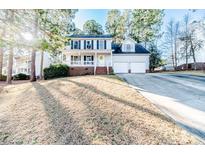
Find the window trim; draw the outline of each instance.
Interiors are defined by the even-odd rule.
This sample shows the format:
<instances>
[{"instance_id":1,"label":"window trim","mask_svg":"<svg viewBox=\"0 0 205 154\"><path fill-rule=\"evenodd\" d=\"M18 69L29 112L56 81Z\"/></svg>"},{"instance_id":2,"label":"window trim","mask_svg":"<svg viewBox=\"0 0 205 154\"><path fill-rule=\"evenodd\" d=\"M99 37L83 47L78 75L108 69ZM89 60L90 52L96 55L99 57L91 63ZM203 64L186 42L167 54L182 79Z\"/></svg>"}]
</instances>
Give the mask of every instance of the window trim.
<instances>
[{"instance_id":1,"label":"window trim","mask_svg":"<svg viewBox=\"0 0 205 154\"><path fill-rule=\"evenodd\" d=\"M86 40L86 49L91 50L92 48L92 40ZM88 48L88 43L89 41L90 48Z\"/></svg>"},{"instance_id":2,"label":"window trim","mask_svg":"<svg viewBox=\"0 0 205 154\"><path fill-rule=\"evenodd\" d=\"M71 65L80 65L81 63L81 56L75 55L71 55ZM74 58L77 57L76 59Z\"/></svg>"},{"instance_id":3,"label":"window trim","mask_svg":"<svg viewBox=\"0 0 205 154\"><path fill-rule=\"evenodd\" d=\"M80 46L79 46L79 41L78 40L75 40L73 41L73 49L79 49ZM76 47L76 43L77 43L77 47ZM75 47L76 47L76 48Z\"/></svg>"}]
</instances>

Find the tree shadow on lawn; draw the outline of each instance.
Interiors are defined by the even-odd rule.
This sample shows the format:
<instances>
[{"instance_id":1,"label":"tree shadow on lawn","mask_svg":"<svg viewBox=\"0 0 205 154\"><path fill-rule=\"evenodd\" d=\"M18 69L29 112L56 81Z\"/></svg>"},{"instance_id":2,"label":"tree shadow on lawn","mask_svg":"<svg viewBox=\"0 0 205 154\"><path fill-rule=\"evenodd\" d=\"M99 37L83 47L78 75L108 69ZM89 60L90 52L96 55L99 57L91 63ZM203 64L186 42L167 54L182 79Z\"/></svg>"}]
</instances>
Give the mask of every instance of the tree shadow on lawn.
<instances>
[{"instance_id":1,"label":"tree shadow on lawn","mask_svg":"<svg viewBox=\"0 0 205 154\"><path fill-rule=\"evenodd\" d=\"M104 81L109 83L118 85L126 87L130 87L129 86L125 81L125 84L123 84L115 82L109 81L109 79L114 79L108 76L106 76L104 77L108 79L108 80L101 78L96 76L96 77L93 78L96 79ZM115 80L120 80L118 81L124 82L124 80L115 79L114 77Z\"/></svg>"},{"instance_id":2,"label":"tree shadow on lawn","mask_svg":"<svg viewBox=\"0 0 205 154\"><path fill-rule=\"evenodd\" d=\"M82 129L82 128L79 127L77 123L72 117L72 115L69 110L64 108L60 103L44 86L37 82L33 83L32 84L35 89L36 89L38 96L39 94L40 99L42 102L46 112L50 120L51 121L49 121L52 125L50 129L55 131L55 140L53 144L90 144L90 140L85 134Z\"/></svg>"},{"instance_id":3,"label":"tree shadow on lawn","mask_svg":"<svg viewBox=\"0 0 205 154\"><path fill-rule=\"evenodd\" d=\"M134 144L134 140L132 140L132 136L129 136L129 134L124 132L123 131L123 126L122 119L117 119L111 116L94 106L92 99L89 95L86 95L86 97L81 95L80 91L78 95L78 93L75 94L79 96L77 99L86 106L86 109L88 109L88 115L86 115L86 119L84 125L90 125L89 122L91 122L94 128L90 134L90 135L95 145L95 141L97 141L97 145L98 143L103 144ZM72 97L65 92L59 89L58 88L58 92L62 94L65 97ZM55 85L51 85L51 88L56 89Z\"/></svg>"},{"instance_id":4,"label":"tree shadow on lawn","mask_svg":"<svg viewBox=\"0 0 205 154\"><path fill-rule=\"evenodd\" d=\"M112 142L112 144L135 144L138 142L137 141L133 135L128 132L123 132L123 127L126 123L124 118L116 114L115 112L113 116L108 114L106 111L103 111L97 107L95 105L92 99L89 95L84 96L79 92L78 96L81 96L77 98L85 105L86 105L90 113L91 117L95 117L92 119L94 123L98 128L99 130L99 135L105 136L105 132L109 134L107 136ZM166 121L170 123L172 120L159 113L157 113L141 106L125 100L116 97L99 90L94 87L90 85L84 84L72 80L68 80L62 79L66 81L73 83L78 86L86 89L109 99L114 100L125 105L127 105L143 112L145 112L154 116L161 119L161 120ZM150 131L148 126L146 130L148 132L146 133L155 134L161 142L161 144L173 144L174 142L166 138L158 131ZM136 122L130 119L127 119L131 125L132 128L135 129L140 126L137 126ZM67 94L59 89L58 88L58 92L62 93L63 95L68 97L68 94ZM56 88L53 84L51 88Z\"/></svg>"},{"instance_id":5,"label":"tree shadow on lawn","mask_svg":"<svg viewBox=\"0 0 205 154\"><path fill-rule=\"evenodd\" d=\"M105 96L109 99L111 99L119 102L123 104L134 108L143 112L145 112L156 117L161 119L162 120L169 122L173 122L172 120L168 118L164 115L151 110L144 107L140 105L134 103L117 97L104 92L95 88L94 86L86 84L82 84L82 83L71 80L65 79L62 80L67 81L75 84L79 86L80 87L86 88L87 89L97 94L99 94L103 96Z\"/></svg>"}]
</instances>

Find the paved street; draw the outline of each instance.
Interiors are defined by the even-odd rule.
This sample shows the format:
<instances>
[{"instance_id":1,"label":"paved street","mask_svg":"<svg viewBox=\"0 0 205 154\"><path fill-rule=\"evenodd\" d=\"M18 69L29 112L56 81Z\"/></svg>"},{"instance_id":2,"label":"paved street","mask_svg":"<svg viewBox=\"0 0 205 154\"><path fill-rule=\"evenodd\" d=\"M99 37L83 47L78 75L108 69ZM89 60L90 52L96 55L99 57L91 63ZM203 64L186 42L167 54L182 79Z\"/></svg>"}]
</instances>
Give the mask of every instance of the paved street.
<instances>
[{"instance_id":1,"label":"paved street","mask_svg":"<svg viewBox=\"0 0 205 154\"><path fill-rule=\"evenodd\" d=\"M119 74L119 76L128 82L132 86L142 93L145 97L155 104L163 111L168 115L173 118L176 122L189 131L200 138L205 141L205 77L201 76L196 76L184 74L170 74L155 73L151 74Z\"/></svg>"}]
</instances>

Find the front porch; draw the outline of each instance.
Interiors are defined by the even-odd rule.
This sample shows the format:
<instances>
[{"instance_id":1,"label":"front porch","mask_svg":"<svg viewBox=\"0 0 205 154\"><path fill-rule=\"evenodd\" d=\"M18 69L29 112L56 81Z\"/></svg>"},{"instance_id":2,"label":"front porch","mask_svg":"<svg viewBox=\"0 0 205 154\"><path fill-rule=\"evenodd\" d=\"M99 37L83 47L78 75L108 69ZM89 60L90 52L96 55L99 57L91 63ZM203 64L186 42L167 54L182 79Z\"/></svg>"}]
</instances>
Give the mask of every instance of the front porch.
<instances>
[{"instance_id":1,"label":"front porch","mask_svg":"<svg viewBox=\"0 0 205 154\"><path fill-rule=\"evenodd\" d=\"M83 52L78 53L74 52L75 53L70 53L68 54L66 59L67 59L66 63L69 65L70 69L71 75L79 75L96 74L96 73L103 74L109 74L110 71L112 66L112 58L111 53L100 53L94 52L96 53L92 53L86 52L88 53L81 53Z\"/></svg>"}]
</instances>

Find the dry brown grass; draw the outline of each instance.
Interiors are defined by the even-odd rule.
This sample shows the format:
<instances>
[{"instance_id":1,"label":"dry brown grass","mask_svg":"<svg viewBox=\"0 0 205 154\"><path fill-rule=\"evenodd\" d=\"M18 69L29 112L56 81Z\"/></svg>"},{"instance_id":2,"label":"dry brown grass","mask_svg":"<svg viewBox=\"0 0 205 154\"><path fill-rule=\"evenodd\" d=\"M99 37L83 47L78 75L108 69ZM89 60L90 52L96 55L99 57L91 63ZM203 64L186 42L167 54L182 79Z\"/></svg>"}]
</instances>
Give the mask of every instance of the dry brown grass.
<instances>
[{"instance_id":1,"label":"dry brown grass","mask_svg":"<svg viewBox=\"0 0 205 154\"><path fill-rule=\"evenodd\" d=\"M85 76L79 77L65 78L40 82L6 86L0 94L0 143L3 144L198 144L199 142L185 131L180 128L164 115L146 99L135 90L127 86L128 85L112 76Z\"/></svg>"}]
</instances>

